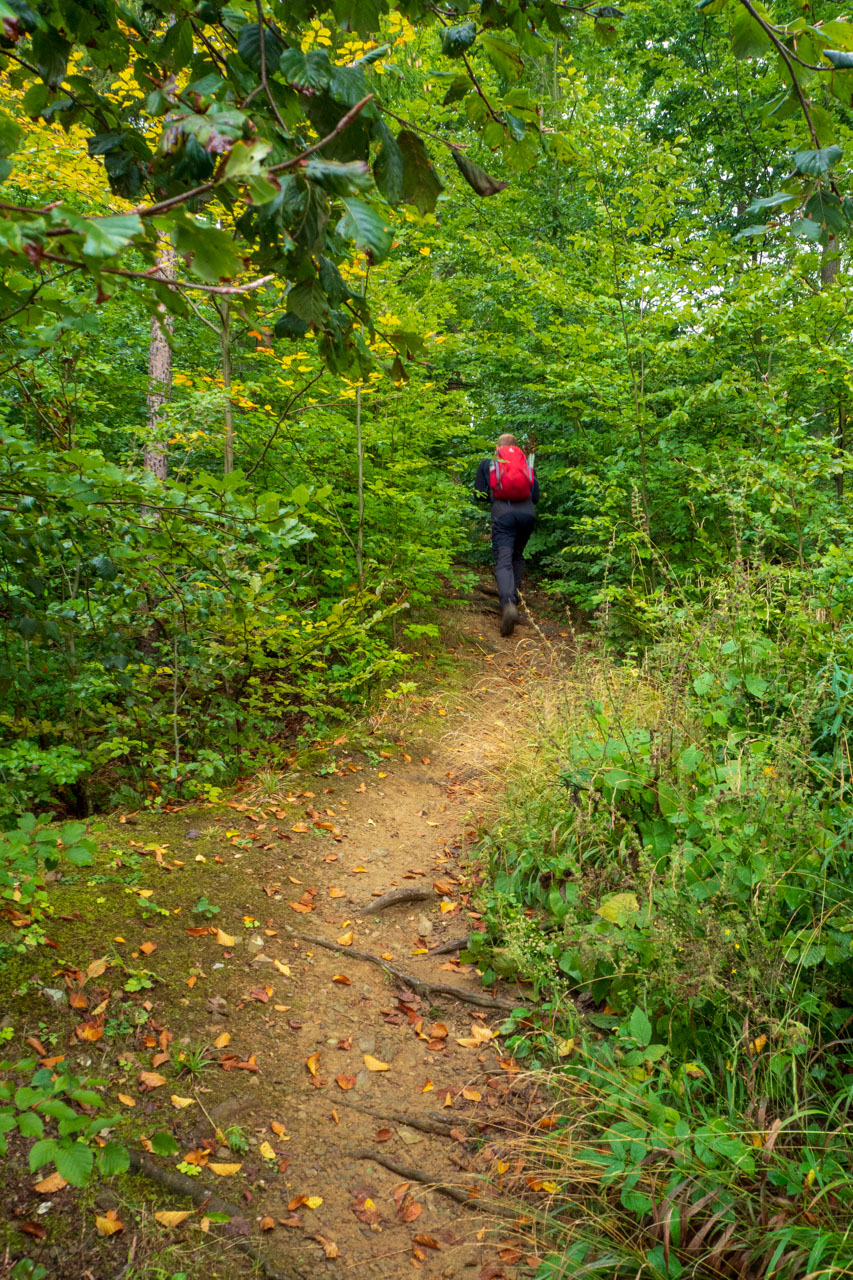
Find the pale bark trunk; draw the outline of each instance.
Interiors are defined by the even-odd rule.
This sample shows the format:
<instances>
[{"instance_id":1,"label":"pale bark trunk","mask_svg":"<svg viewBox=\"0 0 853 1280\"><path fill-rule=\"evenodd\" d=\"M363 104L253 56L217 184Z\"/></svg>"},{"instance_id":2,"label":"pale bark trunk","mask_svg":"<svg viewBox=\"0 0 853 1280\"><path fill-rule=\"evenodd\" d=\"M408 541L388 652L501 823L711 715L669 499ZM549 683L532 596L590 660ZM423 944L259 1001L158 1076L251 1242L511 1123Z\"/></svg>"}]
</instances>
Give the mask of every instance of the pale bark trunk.
<instances>
[{"instance_id":1,"label":"pale bark trunk","mask_svg":"<svg viewBox=\"0 0 853 1280\"><path fill-rule=\"evenodd\" d=\"M148 437L144 451L144 467L162 481L166 481L168 470L168 457L167 428L162 411L171 398L172 380L172 353L169 340L173 331L173 323L163 304L159 304L151 320L151 335L149 348ZM158 275L164 279L176 279L176 256L174 250L168 245L161 250L158 263Z\"/></svg>"}]
</instances>

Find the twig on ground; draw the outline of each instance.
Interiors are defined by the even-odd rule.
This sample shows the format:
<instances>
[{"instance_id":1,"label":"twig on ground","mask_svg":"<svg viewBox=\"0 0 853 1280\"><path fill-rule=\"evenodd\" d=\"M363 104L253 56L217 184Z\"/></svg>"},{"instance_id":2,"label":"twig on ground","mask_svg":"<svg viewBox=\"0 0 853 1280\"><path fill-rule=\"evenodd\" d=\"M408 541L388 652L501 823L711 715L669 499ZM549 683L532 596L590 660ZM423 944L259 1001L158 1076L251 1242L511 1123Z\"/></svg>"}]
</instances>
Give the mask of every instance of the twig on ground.
<instances>
[{"instance_id":1,"label":"twig on ground","mask_svg":"<svg viewBox=\"0 0 853 1280\"><path fill-rule=\"evenodd\" d=\"M298 935L302 941L340 953L351 959L358 959L374 964L383 969L422 997L437 994L490 1009L514 1010L523 1004L523 1000L509 1001L453 985L436 983L415 977L397 968L374 954L338 944L319 937L307 935Z\"/></svg>"},{"instance_id":2,"label":"twig on ground","mask_svg":"<svg viewBox=\"0 0 853 1280\"><path fill-rule=\"evenodd\" d=\"M428 900L436 896L433 889L424 887L420 888L414 887L412 888L403 888L389 891L368 903L359 909L357 914L369 914L391 906Z\"/></svg>"}]
</instances>

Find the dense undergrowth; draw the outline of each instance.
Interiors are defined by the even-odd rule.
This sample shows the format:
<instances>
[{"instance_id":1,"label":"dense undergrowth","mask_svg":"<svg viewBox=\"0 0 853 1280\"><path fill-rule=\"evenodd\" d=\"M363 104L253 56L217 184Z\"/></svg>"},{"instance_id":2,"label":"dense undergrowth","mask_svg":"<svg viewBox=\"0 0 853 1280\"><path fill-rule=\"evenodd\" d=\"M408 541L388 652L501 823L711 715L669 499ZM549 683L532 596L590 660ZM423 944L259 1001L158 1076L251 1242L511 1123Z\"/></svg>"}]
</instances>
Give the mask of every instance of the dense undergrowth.
<instances>
[{"instance_id":1,"label":"dense undergrowth","mask_svg":"<svg viewBox=\"0 0 853 1280\"><path fill-rule=\"evenodd\" d=\"M850 992L853 969L848 738L849 630L841 618L844 576L740 562L706 594L663 591L645 613L652 642L619 659L602 639L582 639L572 671L555 671L543 694L503 810L482 844L491 871L487 934L473 936L471 950L489 981L503 975L533 982L541 1007L533 1019L520 1010L504 1028L516 1057L550 1074L559 1122L537 1146L566 1223L565 1239L553 1241L539 1280L575 1275L650 1277L771 1277L782 1280L849 1275L853 1241Z\"/></svg>"}]
</instances>

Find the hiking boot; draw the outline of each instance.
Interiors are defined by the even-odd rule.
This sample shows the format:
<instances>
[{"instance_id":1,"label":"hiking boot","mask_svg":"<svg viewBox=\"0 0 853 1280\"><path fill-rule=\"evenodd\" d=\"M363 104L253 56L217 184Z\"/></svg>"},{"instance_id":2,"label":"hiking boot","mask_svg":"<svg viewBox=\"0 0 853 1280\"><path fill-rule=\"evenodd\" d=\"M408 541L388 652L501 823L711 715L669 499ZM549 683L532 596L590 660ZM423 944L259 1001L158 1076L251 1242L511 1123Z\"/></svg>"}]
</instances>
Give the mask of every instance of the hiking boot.
<instances>
[{"instance_id":1,"label":"hiking boot","mask_svg":"<svg viewBox=\"0 0 853 1280\"><path fill-rule=\"evenodd\" d=\"M518 608L511 602L503 605L502 610L502 618L500 632L502 636L507 637L512 635L519 617Z\"/></svg>"}]
</instances>

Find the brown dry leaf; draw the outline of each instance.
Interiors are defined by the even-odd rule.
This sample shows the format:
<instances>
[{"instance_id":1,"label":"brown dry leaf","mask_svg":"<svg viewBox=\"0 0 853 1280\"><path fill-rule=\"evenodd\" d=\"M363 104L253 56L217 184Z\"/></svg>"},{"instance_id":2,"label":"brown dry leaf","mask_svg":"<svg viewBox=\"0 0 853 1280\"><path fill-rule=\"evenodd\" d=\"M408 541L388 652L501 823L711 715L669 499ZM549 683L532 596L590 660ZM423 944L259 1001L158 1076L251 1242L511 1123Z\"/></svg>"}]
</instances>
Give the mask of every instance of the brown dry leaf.
<instances>
[{"instance_id":1,"label":"brown dry leaf","mask_svg":"<svg viewBox=\"0 0 853 1280\"><path fill-rule=\"evenodd\" d=\"M274 990L272 986L268 986L252 988L249 993L250 998L261 1003L268 1003L270 998L273 994Z\"/></svg>"},{"instance_id":2,"label":"brown dry leaf","mask_svg":"<svg viewBox=\"0 0 853 1280\"><path fill-rule=\"evenodd\" d=\"M429 1030L429 1039L443 1039L447 1037L449 1033L446 1025L441 1023L435 1023Z\"/></svg>"},{"instance_id":3,"label":"brown dry leaf","mask_svg":"<svg viewBox=\"0 0 853 1280\"><path fill-rule=\"evenodd\" d=\"M322 1246L327 1259L337 1259L340 1255L340 1251L338 1246L335 1242L325 1239L321 1234L314 1237Z\"/></svg>"},{"instance_id":4,"label":"brown dry leaf","mask_svg":"<svg viewBox=\"0 0 853 1280\"><path fill-rule=\"evenodd\" d=\"M229 1032L222 1032L214 1042L214 1047L218 1049L224 1048L230 1044L231 1037Z\"/></svg>"},{"instance_id":5,"label":"brown dry leaf","mask_svg":"<svg viewBox=\"0 0 853 1280\"><path fill-rule=\"evenodd\" d=\"M442 1105L445 1109L453 1106L451 1095L449 1091L447 1091Z\"/></svg>"},{"instance_id":6,"label":"brown dry leaf","mask_svg":"<svg viewBox=\"0 0 853 1280\"><path fill-rule=\"evenodd\" d=\"M480 1092L474 1089L464 1088L462 1091L462 1096L466 1099L473 1102L479 1102L482 1100L482 1096Z\"/></svg>"},{"instance_id":7,"label":"brown dry leaf","mask_svg":"<svg viewBox=\"0 0 853 1280\"><path fill-rule=\"evenodd\" d=\"M47 1050L41 1041L35 1036L31 1036L26 1039L25 1043L34 1049L39 1056L43 1057L47 1055Z\"/></svg>"},{"instance_id":8,"label":"brown dry leaf","mask_svg":"<svg viewBox=\"0 0 853 1280\"><path fill-rule=\"evenodd\" d=\"M216 1174L222 1177L234 1175L241 1169L243 1163L210 1163L207 1167Z\"/></svg>"},{"instance_id":9,"label":"brown dry leaf","mask_svg":"<svg viewBox=\"0 0 853 1280\"><path fill-rule=\"evenodd\" d=\"M316 1077L321 1053L319 1051L306 1058L306 1065L311 1075Z\"/></svg>"},{"instance_id":10,"label":"brown dry leaf","mask_svg":"<svg viewBox=\"0 0 853 1280\"><path fill-rule=\"evenodd\" d=\"M329 888L329 897L335 899L343 898L347 896L347 892L339 888L333 886Z\"/></svg>"},{"instance_id":11,"label":"brown dry leaf","mask_svg":"<svg viewBox=\"0 0 853 1280\"><path fill-rule=\"evenodd\" d=\"M381 1072L390 1070L390 1065L381 1061L370 1054L363 1054L363 1060L365 1065L368 1070L372 1072Z\"/></svg>"},{"instance_id":12,"label":"brown dry leaf","mask_svg":"<svg viewBox=\"0 0 853 1280\"><path fill-rule=\"evenodd\" d=\"M278 1121L271 1121L270 1126L273 1132L277 1135L282 1137L286 1136L286 1125Z\"/></svg>"},{"instance_id":13,"label":"brown dry leaf","mask_svg":"<svg viewBox=\"0 0 853 1280\"><path fill-rule=\"evenodd\" d=\"M132 1097L123 1093L118 1093L117 1098L124 1106L131 1107L136 1107L136 1100Z\"/></svg>"},{"instance_id":14,"label":"brown dry leaf","mask_svg":"<svg viewBox=\"0 0 853 1280\"><path fill-rule=\"evenodd\" d=\"M332 981L339 984L348 986L351 985L351 979L345 975L341 974L336 974L338 975L334 975Z\"/></svg>"},{"instance_id":15,"label":"brown dry leaf","mask_svg":"<svg viewBox=\"0 0 853 1280\"><path fill-rule=\"evenodd\" d=\"M352 929L347 929L337 940L338 945L347 946L353 945L352 944L354 936Z\"/></svg>"},{"instance_id":16,"label":"brown dry leaf","mask_svg":"<svg viewBox=\"0 0 853 1280\"><path fill-rule=\"evenodd\" d=\"M301 822L297 822L291 826L291 831L298 833L306 833L310 830L307 824Z\"/></svg>"},{"instance_id":17,"label":"brown dry leaf","mask_svg":"<svg viewBox=\"0 0 853 1280\"><path fill-rule=\"evenodd\" d=\"M396 1187L393 1193L393 1197L396 1205L399 1206L405 1198L410 1186L410 1182L405 1182Z\"/></svg>"},{"instance_id":18,"label":"brown dry leaf","mask_svg":"<svg viewBox=\"0 0 853 1280\"><path fill-rule=\"evenodd\" d=\"M124 1230L124 1225L118 1216L116 1210L112 1209L108 1209L105 1215L95 1215L95 1223L98 1235L104 1237L108 1237Z\"/></svg>"},{"instance_id":19,"label":"brown dry leaf","mask_svg":"<svg viewBox=\"0 0 853 1280\"><path fill-rule=\"evenodd\" d=\"M397 1214L398 1219L404 1222L410 1222L414 1221L420 1217L422 1212L422 1204L412 1199L412 1197L407 1195L398 1209Z\"/></svg>"},{"instance_id":20,"label":"brown dry leaf","mask_svg":"<svg viewBox=\"0 0 853 1280\"><path fill-rule=\"evenodd\" d=\"M235 944L235 938L227 934L219 927L216 932L216 942L223 947L233 947Z\"/></svg>"},{"instance_id":21,"label":"brown dry leaf","mask_svg":"<svg viewBox=\"0 0 853 1280\"><path fill-rule=\"evenodd\" d=\"M157 948L157 944L152 941L146 941L139 946L139 951L147 956L152 954Z\"/></svg>"},{"instance_id":22,"label":"brown dry leaf","mask_svg":"<svg viewBox=\"0 0 853 1280\"><path fill-rule=\"evenodd\" d=\"M353 1211L357 1219L367 1225L376 1225L382 1221L381 1216L373 1199L366 1193L359 1193L353 1206Z\"/></svg>"},{"instance_id":23,"label":"brown dry leaf","mask_svg":"<svg viewBox=\"0 0 853 1280\"><path fill-rule=\"evenodd\" d=\"M186 985L191 989L196 985L197 981L197 975L192 975L185 980Z\"/></svg>"},{"instance_id":24,"label":"brown dry leaf","mask_svg":"<svg viewBox=\"0 0 853 1280\"><path fill-rule=\"evenodd\" d=\"M275 1221L272 1217L267 1215L262 1218L259 1224L260 1230L265 1232L273 1230L275 1227Z\"/></svg>"},{"instance_id":25,"label":"brown dry leaf","mask_svg":"<svg viewBox=\"0 0 853 1280\"><path fill-rule=\"evenodd\" d=\"M47 1057L40 1058L40 1066L47 1068L52 1069L61 1062L65 1061L67 1055L63 1054Z\"/></svg>"},{"instance_id":26,"label":"brown dry leaf","mask_svg":"<svg viewBox=\"0 0 853 1280\"><path fill-rule=\"evenodd\" d=\"M375 1141L380 1142L389 1141L393 1135L392 1129L386 1127L378 1129L375 1135Z\"/></svg>"},{"instance_id":27,"label":"brown dry leaf","mask_svg":"<svg viewBox=\"0 0 853 1280\"><path fill-rule=\"evenodd\" d=\"M138 1080L140 1087L146 1090L152 1090L166 1084L166 1078L157 1072L144 1071L139 1073Z\"/></svg>"},{"instance_id":28,"label":"brown dry leaf","mask_svg":"<svg viewBox=\"0 0 853 1280\"><path fill-rule=\"evenodd\" d=\"M279 1218L279 1223L287 1227L294 1228L301 1228L303 1225L302 1219L294 1213L289 1219Z\"/></svg>"},{"instance_id":29,"label":"brown dry leaf","mask_svg":"<svg viewBox=\"0 0 853 1280\"><path fill-rule=\"evenodd\" d=\"M418 1234L413 1237L413 1242L423 1247L436 1250L440 1250L441 1246L435 1238L427 1234Z\"/></svg>"},{"instance_id":30,"label":"brown dry leaf","mask_svg":"<svg viewBox=\"0 0 853 1280\"><path fill-rule=\"evenodd\" d=\"M313 911L314 907L310 905L300 902L290 902L288 905L294 910L300 913L307 913Z\"/></svg>"},{"instance_id":31,"label":"brown dry leaf","mask_svg":"<svg viewBox=\"0 0 853 1280\"><path fill-rule=\"evenodd\" d=\"M87 966L86 975L87 979L101 976L106 970L108 963L108 958L105 956L93 961Z\"/></svg>"},{"instance_id":32,"label":"brown dry leaf","mask_svg":"<svg viewBox=\"0 0 853 1280\"><path fill-rule=\"evenodd\" d=\"M157 1211L154 1215L156 1221L165 1227L172 1228L181 1224L185 1221L192 1215L192 1211L186 1210L169 1210L167 1211Z\"/></svg>"},{"instance_id":33,"label":"brown dry leaf","mask_svg":"<svg viewBox=\"0 0 853 1280\"><path fill-rule=\"evenodd\" d=\"M156 1068L164 1064L169 1061L169 1054L163 1051L162 1051L155 1054L152 1058L152 1067Z\"/></svg>"},{"instance_id":34,"label":"brown dry leaf","mask_svg":"<svg viewBox=\"0 0 853 1280\"><path fill-rule=\"evenodd\" d=\"M433 883L433 887L436 893L442 896L446 896L452 894L454 890L454 886L446 880L438 880Z\"/></svg>"},{"instance_id":35,"label":"brown dry leaf","mask_svg":"<svg viewBox=\"0 0 853 1280\"><path fill-rule=\"evenodd\" d=\"M183 1109L195 1103L195 1099L191 1098L181 1097L177 1095L172 1095L170 1101L175 1108L179 1110Z\"/></svg>"},{"instance_id":36,"label":"brown dry leaf","mask_svg":"<svg viewBox=\"0 0 853 1280\"><path fill-rule=\"evenodd\" d=\"M51 1194L63 1189L69 1184L57 1171L47 1177L35 1184L33 1189L40 1194Z\"/></svg>"},{"instance_id":37,"label":"brown dry leaf","mask_svg":"<svg viewBox=\"0 0 853 1280\"><path fill-rule=\"evenodd\" d=\"M102 1039L104 1032L104 1020L102 1015L97 1021L85 1021L79 1024L75 1029L75 1033L81 1041L93 1042Z\"/></svg>"}]
</instances>

